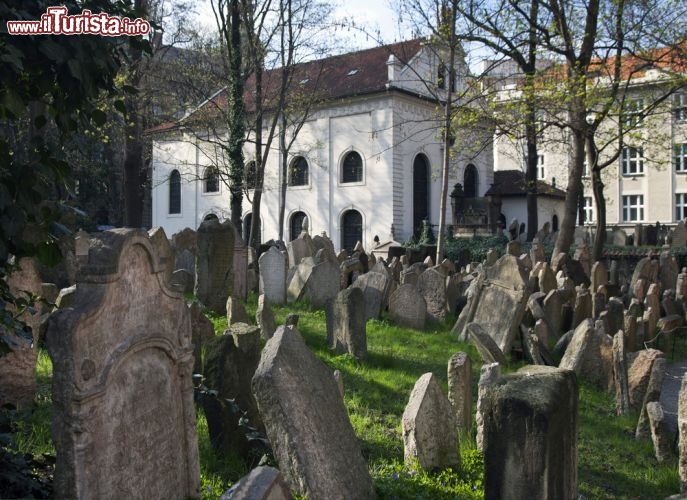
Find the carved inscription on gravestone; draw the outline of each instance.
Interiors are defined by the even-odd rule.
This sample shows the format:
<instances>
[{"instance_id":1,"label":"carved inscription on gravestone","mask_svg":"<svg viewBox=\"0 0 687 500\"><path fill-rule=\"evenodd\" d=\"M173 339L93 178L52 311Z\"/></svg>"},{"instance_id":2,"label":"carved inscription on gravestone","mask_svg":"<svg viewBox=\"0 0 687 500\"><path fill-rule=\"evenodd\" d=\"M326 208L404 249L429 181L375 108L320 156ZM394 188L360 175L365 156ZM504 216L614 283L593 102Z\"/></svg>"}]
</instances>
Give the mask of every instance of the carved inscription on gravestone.
<instances>
[{"instance_id":1,"label":"carved inscription on gravestone","mask_svg":"<svg viewBox=\"0 0 687 500\"><path fill-rule=\"evenodd\" d=\"M193 359L189 313L181 294L170 291L164 283L164 270L145 231L122 229L104 232L92 239L86 263L81 266L71 308L58 311L51 317L47 337L48 348L54 365L53 387L54 411L52 431L57 453L55 492L57 498L185 498L195 495L199 480L199 470L192 382Z\"/></svg>"}]
</instances>

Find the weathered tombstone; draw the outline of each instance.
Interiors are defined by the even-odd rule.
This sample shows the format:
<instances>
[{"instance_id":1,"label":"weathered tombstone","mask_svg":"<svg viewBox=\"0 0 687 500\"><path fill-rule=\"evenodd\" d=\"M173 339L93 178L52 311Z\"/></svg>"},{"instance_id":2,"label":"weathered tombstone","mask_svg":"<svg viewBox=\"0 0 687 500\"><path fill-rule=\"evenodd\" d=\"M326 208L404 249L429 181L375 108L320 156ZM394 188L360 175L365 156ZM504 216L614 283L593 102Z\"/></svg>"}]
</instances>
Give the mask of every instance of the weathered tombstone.
<instances>
[{"instance_id":1,"label":"weathered tombstone","mask_svg":"<svg viewBox=\"0 0 687 500\"><path fill-rule=\"evenodd\" d=\"M528 277L526 272L520 268L516 258L510 255L504 255L494 265L483 270L484 278L477 283L474 295L462 311L452 331L461 335L468 323L474 322L480 324L493 338L503 353L509 353L514 340L519 333L519 325L525 312L526 302L530 294L528 287Z\"/></svg>"},{"instance_id":2,"label":"weathered tombstone","mask_svg":"<svg viewBox=\"0 0 687 500\"><path fill-rule=\"evenodd\" d=\"M428 269L419 276L417 289L424 298L427 305L427 318L430 323L438 323L442 322L446 319L448 310L447 306L446 295L445 279L443 275L434 269Z\"/></svg>"},{"instance_id":3,"label":"weathered tombstone","mask_svg":"<svg viewBox=\"0 0 687 500\"><path fill-rule=\"evenodd\" d=\"M361 288L350 287L350 288L340 291L333 303L334 334L337 351L350 354L359 359L365 359L367 355L366 320L364 313L364 296Z\"/></svg>"},{"instance_id":4,"label":"weathered tombstone","mask_svg":"<svg viewBox=\"0 0 687 500\"><path fill-rule=\"evenodd\" d=\"M563 302L561 294L558 290L552 290L545 296L543 303L544 312L548 322L553 341L557 341L563 332L563 321L562 323L563 316L562 312Z\"/></svg>"},{"instance_id":5,"label":"weathered tombstone","mask_svg":"<svg viewBox=\"0 0 687 500\"><path fill-rule=\"evenodd\" d=\"M173 289L182 293L193 293L194 283L195 279L192 273L185 269L176 269L172 274L170 281L170 285Z\"/></svg>"},{"instance_id":6,"label":"weathered tombstone","mask_svg":"<svg viewBox=\"0 0 687 500\"><path fill-rule=\"evenodd\" d=\"M222 223L215 219L203 221L198 229L197 238L198 252L196 258L196 272L195 295L207 308L219 314L224 314L226 310L226 300L233 293L234 273L233 267L234 261L234 250L235 228L229 220Z\"/></svg>"},{"instance_id":7,"label":"weathered tombstone","mask_svg":"<svg viewBox=\"0 0 687 500\"><path fill-rule=\"evenodd\" d=\"M506 254L511 255L517 258L521 255L522 251L522 247L520 242L516 240L511 240L513 241L509 241L506 247ZM497 261L493 261L488 265L492 265Z\"/></svg>"},{"instance_id":8,"label":"weathered tombstone","mask_svg":"<svg viewBox=\"0 0 687 500\"><path fill-rule=\"evenodd\" d=\"M248 287L248 261L249 257L248 246L236 230L235 232L233 258L232 268L233 270L233 283L231 295L236 298L245 301L247 297Z\"/></svg>"},{"instance_id":9,"label":"weathered tombstone","mask_svg":"<svg viewBox=\"0 0 687 500\"><path fill-rule=\"evenodd\" d=\"M464 352L458 352L451 357L448 362L447 372L448 384L448 399L452 407L457 428L467 434L470 432L472 419L472 391L471 362L469 356Z\"/></svg>"},{"instance_id":10,"label":"weathered tombstone","mask_svg":"<svg viewBox=\"0 0 687 500\"><path fill-rule=\"evenodd\" d=\"M611 297L606 305L605 330L610 333L613 333L624 328L624 307L622 301L616 297Z\"/></svg>"},{"instance_id":11,"label":"weathered tombstone","mask_svg":"<svg viewBox=\"0 0 687 500\"><path fill-rule=\"evenodd\" d=\"M548 498L571 499L577 497L578 459L577 444L578 387L575 374L569 371L544 366L533 367L529 366L503 377L487 388L483 401L484 425L485 498Z\"/></svg>"},{"instance_id":12,"label":"weathered tombstone","mask_svg":"<svg viewBox=\"0 0 687 500\"><path fill-rule=\"evenodd\" d=\"M608 282L608 273L603 263L597 260L591 267L591 273L590 278L591 282L590 289L594 292L598 291L599 286L605 286Z\"/></svg>"},{"instance_id":13,"label":"weathered tombstone","mask_svg":"<svg viewBox=\"0 0 687 500\"><path fill-rule=\"evenodd\" d=\"M504 354L490 335L477 323L472 322L467 325L466 330L468 333L468 338L476 347L483 361L488 364L495 362L505 364L507 361Z\"/></svg>"},{"instance_id":14,"label":"weathered tombstone","mask_svg":"<svg viewBox=\"0 0 687 500\"><path fill-rule=\"evenodd\" d=\"M202 401L208 424L210 439L215 449L227 453L233 450L245 457L250 453L251 445L246 436L246 430L239 425L244 412L251 426L262 430L262 424L255 400L250 390L250 382L259 362L261 345L259 328L243 323L232 324L221 336L215 337L206 344L203 374L205 386L217 391L217 397L204 397ZM238 406L238 410L225 402L231 398Z\"/></svg>"},{"instance_id":15,"label":"weathered tombstone","mask_svg":"<svg viewBox=\"0 0 687 500\"><path fill-rule=\"evenodd\" d=\"M242 478L223 494L221 495L220 500L291 500L293 497L289 488L279 470L268 466L259 466L252 469L250 473Z\"/></svg>"},{"instance_id":16,"label":"weathered tombstone","mask_svg":"<svg viewBox=\"0 0 687 500\"><path fill-rule=\"evenodd\" d=\"M666 366L666 362L665 358L657 358L654 362L652 366L648 385L645 393L635 434L637 439L650 437L651 433L649 425L648 416L646 410L646 405L651 402L656 402L660 400L661 391L664 379Z\"/></svg>"},{"instance_id":17,"label":"weathered tombstone","mask_svg":"<svg viewBox=\"0 0 687 500\"><path fill-rule=\"evenodd\" d=\"M538 275L539 291L547 294L552 291L557 289L557 281L555 275L552 270L548 263L544 263Z\"/></svg>"},{"instance_id":18,"label":"weathered tombstone","mask_svg":"<svg viewBox=\"0 0 687 500\"><path fill-rule=\"evenodd\" d=\"M335 381L328 367L311 352L296 329L280 326L264 347L259 365L252 382L252 387L274 455L287 482L291 488L307 498L375 499L374 487L366 464Z\"/></svg>"},{"instance_id":19,"label":"weathered tombstone","mask_svg":"<svg viewBox=\"0 0 687 500\"><path fill-rule=\"evenodd\" d=\"M624 337L624 332L620 329L613 337L613 368L615 384L616 403L617 413L620 415L629 415L630 409L627 364Z\"/></svg>"},{"instance_id":20,"label":"weathered tombstone","mask_svg":"<svg viewBox=\"0 0 687 500\"><path fill-rule=\"evenodd\" d=\"M585 320L592 317L592 303L591 296L586 286L580 285L577 289L577 293L573 313L573 328L575 328Z\"/></svg>"},{"instance_id":21,"label":"weathered tombstone","mask_svg":"<svg viewBox=\"0 0 687 500\"><path fill-rule=\"evenodd\" d=\"M9 404L20 409L25 409L33 405L36 387L36 372L37 350L40 322L40 314L36 311L33 315L28 308L19 319L25 323L29 331L24 331L22 336L6 331L4 325L0 326L0 334L6 337L14 347L7 353L0 355L0 407ZM26 293L41 295L41 283L36 264L32 258L23 258L19 260L18 267L8 278L8 285L10 290L15 297L26 299ZM7 307L3 300L2 306Z\"/></svg>"},{"instance_id":22,"label":"weathered tombstone","mask_svg":"<svg viewBox=\"0 0 687 500\"><path fill-rule=\"evenodd\" d=\"M671 247L676 248L684 248L687 244L687 229L684 221L679 221L676 226L673 230L672 235L672 240Z\"/></svg>"},{"instance_id":23,"label":"weathered tombstone","mask_svg":"<svg viewBox=\"0 0 687 500\"><path fill-rule=\"evenodd\" d=\"M272 304L281 305L285 303L286 299L286 256L275 247L271 247L258 258L259 267L259 292L265 295L267 301Z\"/></svg>"},{"instance_id":24,"label":"weathered tombstone","mask_svg":"<svg viewBox=\"0 0 687 500\"><path fill-rule=\"evenodd\" d=\"M341 371L337 369L333 372L333 376L339 390L339 392L342 398L344 397L345 393L343 378Z\"/></svg>"},{"instance_id":25,"label":"weathered tombstone","mask_svg":"<svg viewBox=\"0 0 687 500\"><path fill-rule=\"evenodd\" d=\"M637 317L630 314L626 314L624 318L624 325L623 330L626 336L626 346L628 351L631 352L635 351L638 344L637 341Z\"/></svg>"},{"instance_id":26,"label":"weathered tombstone","mask_svg":"<svg viewBox=\"0 0 687 500\"><path fill-rule=\"evenodd\" d=\"M358 288L362 290L364 298L364 303L365 321L379 318L386 296L387 302L390 287L392 282L387 275L381 273L369 272L359 276L352 285L353 288Z\"/></svg>"},{"instance_id":27,"label":"weathered tombstone","mask_svg":"<svg viewBox=\"0 0 687 500\"><path fill-rule=\"evenodd\" d=\"M620 228L613 229L611 244L621 246L626 246L628 238L627 234L624 230Z\"/></svg>"},{"instance_id":28,"label":"weathered tombstone","mask_svg":"<svg viewBox=\"0 0 687 500\"><path fill-rule=\"evenodd\" d=\"M531 261L533 265L539 262L545 262L545 252L543 246L537 238L534 238L531 245L530 255Z\"/></svg>"},{"instance_id":29,"label":"weathered tombstone","mask_svg":"<svg viewBox=\"0 0 687 500\"><path fill-rule=\"evenodd\" d=\"M640 294L646 293L648 285L651 281L651 258L645 257L640 259L634 269L630 283L630 291L641 301L643 301L643 296L640 297L636 292L636 288L638 280L644 280L644 286L640 292Z\"/></svg>"},{"instance_id":30,"label":"weathered tombstone","mask_svg":"<svg viewBox=\"0 0 687 500\"><path fill-rule=\"evenodd\" d=\"M306 287L312 271L316 264L312 257L306 257L295 267L290 268L288 277L287 278L287 287L286 294L288 303L296 302L301 300L305 297Z\"/></svg>"},{"instance_id":31,"label":"weathered tombstone","mask_svg":"<svg viewBox=\"0 0 687 500\"><path fill-rule=\"evenodd\" d=\"M500 363L483 364L480 370L480 377L478 383L478 395L476 407L476 444L478 449L483 452L484 450L484 397L489 386L493 385L501 376Z\"/></svg>"},{"instance_id":32,"label":"weathered tombstone","mask_svg":"<svg viewBox=\"0 0 687 500\"><path fill-rule=\"evenodd\" d=\"M680 487L682 495L687 495L687 373L683 376L678 399L678 414L677 418L679 439L678 450L679 453L678 466L680 481Z\"/></svg>"},{"instance_id":33,"label":"weathered tombstone","mask_svg":"<svg viewBox=\"0 0 687 500\"><path fill-rule=\"evenodd\" d=\"M167 237L163 228L158 226L149 230L148 233L151 242L155 248L159 260L159 264L164 268L164 276L166 283L170 283L173 271L175 270L175 256L174 249Z\"/></svg>"},{"instance_id":34,"label":"weathered tombstone","mask_svg":"<svg viewBox=\"0 0 687 500\"><path fill-rule=\"evenodd\" d=\"M324 260L334 263L338 266L340 264L337 258L333 243L329 237L323 231L322 235L315 235L312 239L312 243L316 251L321 249L324 250Z\"/></svg>"},{"instance_id":35,"label":"weathered tombstone","mask_svg":"<svg viewBox=\"0 0 687 500\"><path fill-rule=\"evenodd\" d=\"M586 379L600 388L609 391L613 390L614 386L612 356L612 338L604 333L596 331L592 320L588 318L580 323L576 328L572 338L559 365L560 368L571 370L575 372L579 378Z\"/></svg>"},{"instance_id":36,"label":"weathered tombstone","mask_svg":"<svg viewBox=\"0 0 687 500\"><path fill-rule=\"evenodd\" d=\"M311 308L316 309L323 309L326 303L334 299L340 290L340 270L338 265L330 261L326 261L316 264L312 269L306 284L305 294L309 299Z\"/></svg>"},{"instance_id":37,"label":"weathered tombstone","mask_svg":"<svg viewBox=\"0 0 687 500\"><path fill-rule=\"evenodd\" d=\"M227 300L226 307L226 311L227 323L230 327L233 324L238 323L251 324L250 318L242 301L234 298L230 296Z\"/></svg>"},{"instance_id":38,"label":"weathered tombstone","mask_svg":"<svg viewBox=\"0 0 687 500\"><path fill-rule=\"evenodd\" d=\"M443 393L436 379L432 373L425 373L416 382L404 411L402 419L402 428L404 444L404 458L407 465L412 467L416 462L422 468L428 471L460 466L460 458L456 428L453 412L447 397Z\"/></svg>"},{"instance_id":39,"label":"weathered tombstone","mask_svg":"<svg viewBox=\"0 0 687 500\"><path fill-rule=\"evenodd\" d=\"M316 254L316 249L310 236L306 233L301 233L298 237L287 244L288 263L290 268L293 267L298 266L305 257L312 257Z\"/></svg>"},{"instance_id":40,"label":"weathered tombstone","mask_svg":"<svg viewBox=\"0 0 687 500\"><path fill-rule=\"evenodd\" d=\"M640 410L643 403L655 361L665 356L661 351L655 349L644 349L635 353L628 353L628 384L630 404L632 411L636 411Z\"/></svg>"},{"instance_id":41,"label":"weathered tombstone","mask_svg":"<svg viewBox=\"0 0 687 500\"><path fill-rule=\"evenodd\" d=\"M214 327L211 321L204 315L200 306L197 302L192 302L189 306L193 348L194 362L194 368L193 373L202 373L202 351L205 344L215 337Z\"/></svg>"},{"instance_id":42,"label":"weathered tombstone","mask_svg":"<svg viewBox=\"0 0 687 500\"><path fill-rule=\"evenodd\" d=\"M398 325L419 330L424 330L427 312L425 299L413 284L404 284L397 288L391 295L389 299L389 312L391 320Z\"/></svg>"},{"instance_id":43,"label":"weathered tombstone","mask_svg":"<svg viewBox=\"0 0 687 500\"><path fill-rule=\"evenodd\" d=\"M267 340L272 337L276 328L276 323L274 315L264 294L261 294L258 298L258 305L256 311L256 323L260 329L261 338Z\"/></svg>"},{"instance_id":44,"label":"weathered tombstone","mask_svg":"<svg viewBox=\"0 0 687 500\"><path fill-rule=\"evenodd\" d=\"M656 457L658 463L663 463L669 461L672 457L672 437L662 408L660 402L651 402L647 404L646 410L648 417L650 429Z\"/></svg>"},{"instance_id":45,"label":"weathered tombstone","mask_svg":"<svg viewBox=\"0 0 687 500\"><path fill-rule=\"evenodd\" d=\"M103 498L115 496L130 498L187 498L196 495L199 482L199 468L192 378L193 360L189 314L182 295L167 288L161 275L164 271L146 232L141 230L118 229L100 233L91 238L90 250L81 264L71 308L57 311L51 317L47 337L48 350L53 361L53 437L57 453L55 476L55 496L59 498Z\"/></svg>"}]
</instances>

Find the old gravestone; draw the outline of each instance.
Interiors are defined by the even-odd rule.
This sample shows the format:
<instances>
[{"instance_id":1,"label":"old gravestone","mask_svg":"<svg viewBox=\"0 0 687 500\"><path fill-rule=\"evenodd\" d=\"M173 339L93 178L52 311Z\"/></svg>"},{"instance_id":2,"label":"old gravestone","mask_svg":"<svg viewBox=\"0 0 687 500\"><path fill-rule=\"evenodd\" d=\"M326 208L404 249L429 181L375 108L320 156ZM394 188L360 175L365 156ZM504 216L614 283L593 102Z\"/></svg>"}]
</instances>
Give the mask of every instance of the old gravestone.
<instances>
[{"instance_id":1,"label":"old gravestone","mask_svg":"<svg viewBox=\"0 0 687 500\"><path fill-rule=\"evenodd\" d=\"M227 298L233 293L234 272L233 268L234 260L234 250L235 228L229 220L221 223L216 219L210 219L203 222L198 229L197 236L197 243L195 295L206 307L219 314L225 314Z\"/></svg>"},{"instance_id":2,"label":"old gravestone","mask_svg":"<svg viewBox=\"0 0 687 500\"><path fill-rule=\"evenodd\" d=\"M57 498L187 498L196 494L199 481L199 469L192 379L193 358L189 314L182 295L167 288L163 277L164 270L146 233L140 230L122 229L100 233L92 239L86 262L81 265L71 309L59 310L51 317L46 341L54 365L53 386L53 437L57 453L55 492Z\"/></svg>"},{"instance_id":3,"label":"old gravestone","mask_svg":"<svg viewBox=\"0 0 687 500\"><path fill-rule=\"evenodd\" d=\"M424 298L417 289L415 285L409 284L403 284L392 293L389 300L389 313L392 321L398 325L419 330L424 330L427 311L426 303Z\"/></svg>"},{"instance_id":4,"label":"old gravestone","mask_svg":"<svg viewBox=\"0 0 687 500\"><path fill-rule=\"evenodd\" d=\"M594 321L588 318L577 326L563 357L558 367L574 371L579 378L586 379L602 389L610 391L614 388L613 365L612 338L603 332L595 330Z\"/></svg>"},{"instance_id":5,"label":"old gravestone","mask_svg":"<svg viewBox=\"0 0 687 500\"><path fill-rule=\"evenodd\" d=\"M328 301L334 300L340 289L340 270L339 265L327 260L317 264L312 268L311 273L307 281L305 294L309 298L312 309L322 309Z\"/></svg>"},{"instance_id":6,"label":"old gravestone","mask_svg":"<svg viewBox=\"0 0 687 500\"><path fill-rule=\"evenodd\" d=\"M374 499L375 495L373 484L338 388L329 368L310 351L296 329L281 326L264 347L259 365L252 382L252 389L280 470L291 488L307 498L348 499Z\"/></svg>"},{"instance_id":7,"label":"old gravestone","mask_svg":"<svg viewBox=\"0 0 687 500\"><path fill-rule=\"evenodd\" d=\"M423 296L427 305L427 313L428 321L434 323L442 322L446 319L448 311L446 292L446 281L444 276L435 269L428 269L419 276L417 286L419 291Z\"/></svg>"},{"instance_id":8,"label":"old gravestone","mask_svg":"<svg viewBox=\"0 0 687 500\"><path fill-rule=\"evenodd\" d=\"M419 466L428 471L450 467L458 467L460 463L460 455L458 449L458 442L453 412L449 402L438 383L435 376L430 372L423 375L417 380L403 414L402 425L405 463L412 467L416 460Z\"/></svg>"},{"instance_id":9,"label":"old gravestone","mask_svg":"<svg viewBox=\"0 0 687 500\"><path fill-rule=\"evenodd\" d=\"M287 259L285 254L277 249L277 247L273 246L259 257L259 289L260 293L265 295L267 302L272 304L281 305L286 302L286 289Z\"/></svg>"},{"instance_id":10,"label":"old gravestone","mask_svg":"<svg viewBox=\"0 0 687 500\"><path fill-rule=\"evenodd\" d=\"M261 294L258 299L258 305L256 309L256 323L260 329L260 334L263 339L267 340L272 337L276 328L276 321L273 312L270 307L265 295Z\"/></svg>"},{"instance_id":11,"label":"old gravestone","mask_svg":"<svg viewBox=\"0 0 687 500\"><path fill-rule=\"evenodd\" d=\"M385 297L388 301L389 292L392 282L387 274L375 272L368 272L359 276L351 286L363 290L365 311L365 320L376 319L379 317L381 311L385 304Z\"/></svg>"},{"instance_id":12,"label":"old gravestone","mask_svg":"<svg viewBox=\"0 0 687 500\"><path fill-rule=\"evenodd\" d=\"M504 376L488 387L483 398L485 481L485 498L531 498L572 499L577 497L578 461L577 442L578 385L574 372L542 366L527 366L513 374Z\"/></svg>"},{"instance_id":13,"label":"old gravestone","mask_svg":"<svg viewBox=\"0 0 687 500\"><path fill-rule=\"evenodd\" d=\"M466 433L470 432L472 420L472 393L471 362L469 356L464 352L458 352L449 359L447 368L448 388L448 398L453 410L457 427Z\"/></svg>"},{"instance_id":14,"label":"old gravestone","mask_svg":"<svg viewBox=\"0 0 687 500\"><path fill-rule=\"evenodd\" d=\"M504 255L492 266L486 268L482 271L484 278L479 279L473 296L469 298L468 303L461 313L452 331L462 335L468 323L475 322L480 324L493 338L503 353L509 353L514 340L519 334L519 325L525 312L526 302L530 294L528 286L529 279L527 274L519 265L516 258L510 255Z\"/></svg>"},{"instance_id":15,"label":"old gravestone","mask_svg":"<svg viewBox=\"0 0 687 500\"><path fill-rule=\"evenodd\" d=\"M366 320L364 313L364 298L363 293L359 288L351 287L344 290L340 291L333 303L333 318L334 340L337 351L344 353L348 353L359 359L364 359L367 355Z\"/></svg>"}]
</instances>

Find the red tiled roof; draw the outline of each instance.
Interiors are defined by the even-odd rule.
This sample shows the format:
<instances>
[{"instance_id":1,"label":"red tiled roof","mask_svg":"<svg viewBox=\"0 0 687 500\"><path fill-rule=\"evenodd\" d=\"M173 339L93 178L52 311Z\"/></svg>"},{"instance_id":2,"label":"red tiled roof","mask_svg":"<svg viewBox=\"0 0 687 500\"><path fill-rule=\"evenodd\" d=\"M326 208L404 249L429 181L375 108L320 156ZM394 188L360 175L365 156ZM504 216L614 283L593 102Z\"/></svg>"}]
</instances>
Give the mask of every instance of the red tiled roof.
<instances>
[{"instance_id":1,"label":"red tiled roof","mask_svg":"<svg viewBox=\"0 0 687 500\"><path fill-rule=\"evenodd\" d=\"M416 39L340 55L295 65L291 69L293 73L289 87L289 96L296 101L299 95L308 95L310 100L315 94L315 100L324 101L364 95L386 91L388 80L387 62L390 55L394 55L400 63L407 63L418 53L424 39ZM263 73L263 107L268 110L275 105L278 97L283 68L272 69ZM225 88L204 103L190 115L179 121L199 119L216 116L220 110L226 109L227 99ZM255 111L255 77L253 73L245 84L244 103L248 112ZM147 132L158 132L170 130L178 126L180 122L163 124Z\"/></svg>"},{"instance_id":2,"label":"red tiled roof","mask_svg":"<svg viewBox=\"0 0 687 500\"><path fill-rule=\"evenodd\" d=\"M517 170L507 170L503 171L494 171L494 181L491 188L485 194L485 196L498 195L503 197L526 196L526 185L524 172ZM567 194L562 190L557 188L541 180L537 180L537 192L538 196L545 196L564 199Z\"/></svg>"}]
</instances>

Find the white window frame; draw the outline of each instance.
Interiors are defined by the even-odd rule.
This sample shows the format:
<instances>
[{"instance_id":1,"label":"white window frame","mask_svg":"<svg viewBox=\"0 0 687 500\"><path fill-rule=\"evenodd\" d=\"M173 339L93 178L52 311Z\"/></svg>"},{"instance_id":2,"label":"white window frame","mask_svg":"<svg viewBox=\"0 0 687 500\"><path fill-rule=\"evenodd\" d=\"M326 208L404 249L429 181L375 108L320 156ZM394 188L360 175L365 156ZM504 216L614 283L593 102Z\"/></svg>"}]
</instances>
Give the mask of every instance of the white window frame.
<instances>
[{"instance_id":1,"label":"white window frame","mask_svg":"<svg viewBox=\"0 0 687 500\"><path fill-rule=\"evenodd\" d=\"M683 92L679 92L674 95L673 104L673 115L676 121L687 121L687 93Z\"/></svg>"},{"instance_id":2,"label":"white window frame","mask_svg":"<svg viewBox=\"0 0 687 500\"><path fill-rule=\"evenodd\" d=\"M642 125L644 118L643 114L644 112L644 101L641 97L636 99L629 99L625 101L622 114L621 115L621 121L625 129L633 129Z\"/></svg>"},{"instance_id":3,"label":"white window frame","mask_svg":"<svg viewBox=\"0 0 687 500\"><path fill-rule=\"evenodd\" d=\"M687 143L682 143L680 144L675 144L673 151L673 159L675 167L675 171L679 173L687 173Z\"/></svg>"},{"instance_id":4,"label":"white window frame","mask_svg":"<svg viewBox=\"0 0 687 500\"><path fill-rule=\"evenodd\" d=\"M679 221L684 220L687 216L687 193L675 193L675 221Z\"/></svg>"},{"instance_id":5,"label":"white window frame","mask_svg":"<svg viewBox=\"0 0 687 500\"><path fill-rule=\"evenodd\" d=\"M624 176L633 176L644 175L644 156L642 147L624 146L621 155L622 175Z\"/></svg>"},{"instance_id":6,"label":"white window frame","mask_svg":"<svg viewBox=\"0 0 687 500\"><path fill-rule=\"evenodd\" d=\"M594 215L594 207L593 198L585 196L584 199L584 206L585 224L591 224L595 222Z\"/></svg>"},{"instance_id":7,"label":"white window frame","mask_svg":"<svg viewBox=\"0 0 687 500\"><path fill-rule=\"evenodd\" d=\"M644 195L640 194L636 194L634 195L623 195L622 198L623 222L644 222ZM633 211L635 212L634 217L633 216Z\"/></svg>"},{"instance_id":8,"label":"white window frame","mask_svg":"<svg viewBox=\"0 0 687 500\"><path fill-rule=\"evenodd\" d=\"M545 178L545 165L544 167L545 158L543 154L539 154L537 158L537 179L540 180L544 180Z\"/></svg>"}]
</instances>

